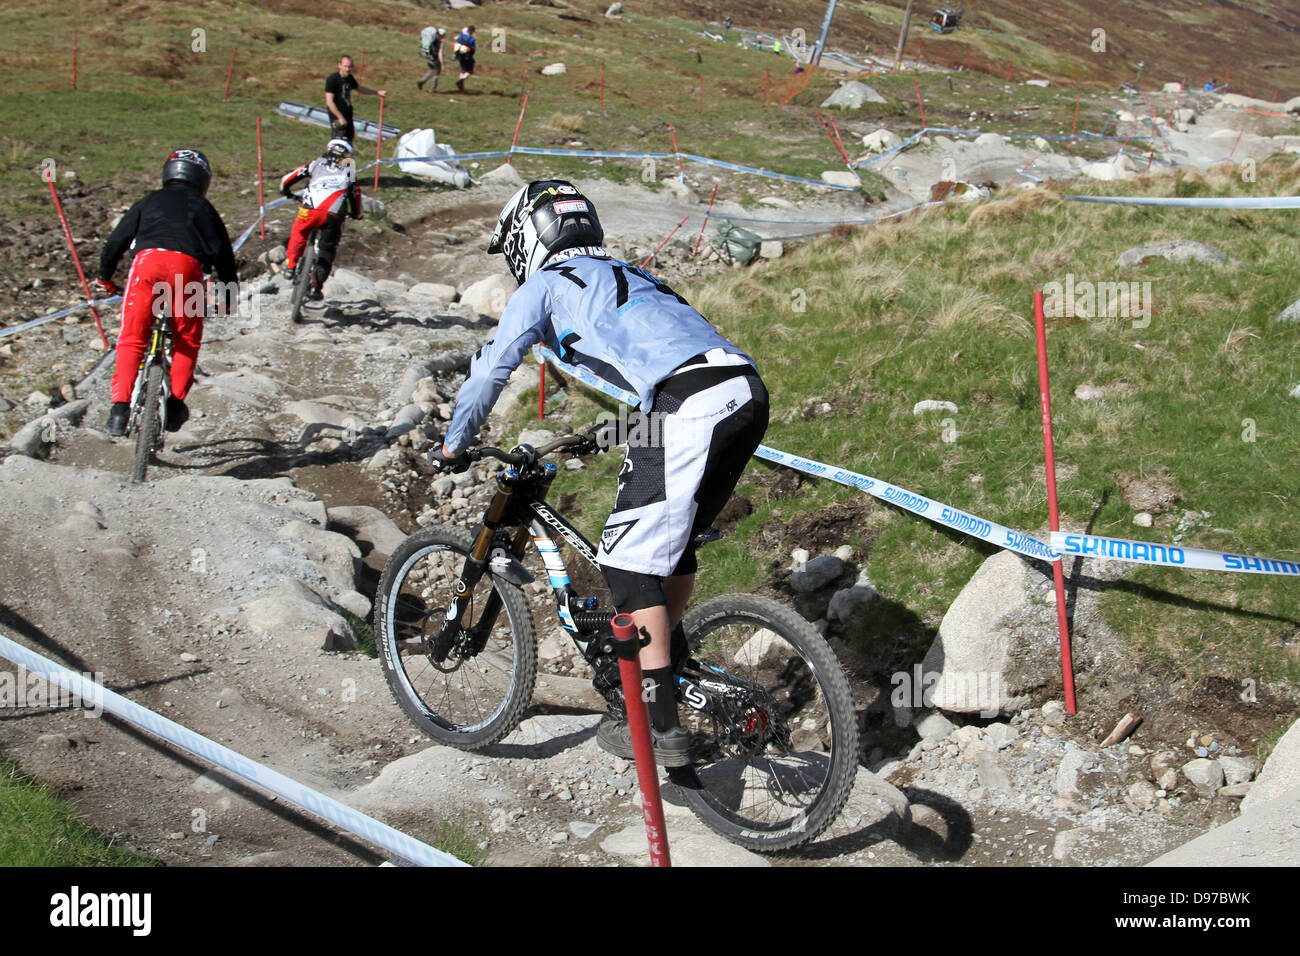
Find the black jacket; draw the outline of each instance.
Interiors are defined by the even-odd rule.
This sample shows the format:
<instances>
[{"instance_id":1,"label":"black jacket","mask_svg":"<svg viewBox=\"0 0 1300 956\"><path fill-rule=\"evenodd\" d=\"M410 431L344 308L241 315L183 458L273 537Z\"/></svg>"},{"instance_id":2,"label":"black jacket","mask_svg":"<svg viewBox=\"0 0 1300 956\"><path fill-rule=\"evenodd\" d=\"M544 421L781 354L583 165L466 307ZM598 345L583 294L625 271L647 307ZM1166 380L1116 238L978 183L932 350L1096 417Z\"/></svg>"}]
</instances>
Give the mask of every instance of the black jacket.
<instances>
[{"instance_id":1,"label":"black jacket","mask_svg":"<svg viewBox=\"0 0 1300 956\"><path fill-rule=\"evenodd\" d=\"M106 242L100 259L99 278L110 281L121 258L134 239L136 252L153 248L170 250L188 255L199 261L207 271L215 268L220 281L232 283L237 281L237 270L232 246L225 226L219 214L203 195L188 185L173 183L145 196L125 214Z\"/></svg>"}]
</instances>

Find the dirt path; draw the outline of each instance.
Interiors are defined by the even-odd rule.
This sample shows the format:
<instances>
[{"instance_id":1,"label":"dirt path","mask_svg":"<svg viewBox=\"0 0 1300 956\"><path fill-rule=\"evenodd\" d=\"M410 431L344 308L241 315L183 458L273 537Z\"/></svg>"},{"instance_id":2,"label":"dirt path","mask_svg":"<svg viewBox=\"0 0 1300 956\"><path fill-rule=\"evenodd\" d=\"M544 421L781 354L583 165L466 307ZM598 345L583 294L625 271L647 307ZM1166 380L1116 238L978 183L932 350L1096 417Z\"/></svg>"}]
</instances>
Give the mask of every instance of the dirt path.
<instances>
[{"instance_id":1,"label":"dirt path","mask_svg":"<svg viewBox=\"0 0 1300 956\"><path fill-rule=\"evenodd\" d=\"M432 519L472 525L488 493L480 479L434 495L415 434L386 438L395 417L422 394L432 419L444 418L465 355L492 332L493 323L461 305L410 292L418 280L464 285L500 269L480 248L507 188L434 196L429 209L383 241L346 243L326 302L297 327L288 322L284 283L268 276L247 283L257 305L238 320L210 323L190 423L172 437L145 485L125 482L132 449L97 430L107 410L105 377L92 382L90 411L81 426L60 431L49 463L11 456L0 463L0 628L78 672L101 672L108 686L213 739L431 842L453 838L496 864L643 864L644 846L633 769L597 750L593 733L603 705L559 639L544 588L531 588L543 666L531 713L514 735L480 755L430 745L399 712L373 658L341 647L365 618L385 552L360 537L356 550L330 515L346 505L376 507L407 533ZM1140 754L1102 754L1084 772L1096 775L1088 800L1056 802L1052 782L1067 745L1039 711L1027 711L1000 730L992 770L979 755L995 732L975 728L961 742L923 747L914 733L893 752L865 753L870 759L899 758L889 784L862 770L852 802L831 830L798 857L762 858L725 844L678 807L669 812L677 862L735 865L1038 864L1141 863L1196 834L1210 819L1173 821L1115 806ZM26 769L71 796L92 822L119 841L170 864L371 864L382 855L275 800L253 793L113 719L91 720L74 711L38 707L0 711L0 747ZM635 187L605 187L600 207L609 232L648 242L689 207L664 200L648 215L646 192ZM669 253L666 276L693 266Z\"/></svg>"}]
</instances>

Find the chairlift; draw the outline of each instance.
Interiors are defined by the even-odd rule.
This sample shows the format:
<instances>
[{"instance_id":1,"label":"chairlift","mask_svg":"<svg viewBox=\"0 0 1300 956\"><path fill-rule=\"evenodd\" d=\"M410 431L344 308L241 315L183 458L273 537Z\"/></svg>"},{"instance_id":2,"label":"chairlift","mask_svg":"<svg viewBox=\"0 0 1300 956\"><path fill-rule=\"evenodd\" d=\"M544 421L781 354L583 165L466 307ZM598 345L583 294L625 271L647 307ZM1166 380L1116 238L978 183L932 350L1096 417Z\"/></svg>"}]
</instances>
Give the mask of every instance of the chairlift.
<instances>
[{"instance_id":1,"label":"chairlift","mask_svg":"<svg viewBox=\"0 0 1300 956\"><path fill-rule=\"evenodd\" d=\"M930 22L933 31L942 34L948 34L954 32L960 24L963 14L962 7L944 8L935 11Z\"/></svg>"}]
</instances>

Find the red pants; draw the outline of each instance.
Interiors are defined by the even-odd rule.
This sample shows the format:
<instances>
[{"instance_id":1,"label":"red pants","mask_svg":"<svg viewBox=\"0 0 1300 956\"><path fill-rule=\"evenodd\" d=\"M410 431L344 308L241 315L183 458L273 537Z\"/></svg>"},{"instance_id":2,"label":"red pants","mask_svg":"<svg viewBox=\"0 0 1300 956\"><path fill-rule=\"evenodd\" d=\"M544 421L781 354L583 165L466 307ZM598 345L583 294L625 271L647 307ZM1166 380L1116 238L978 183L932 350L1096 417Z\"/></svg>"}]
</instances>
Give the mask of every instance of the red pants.
<instances>
[{"instance_id":1,"label":"red pants","mask_svg":"<svg viewBox=\"0 0 1300 956\"><path fill-rule=\"evenodd\" d=\"M311 230L325 225L330 217L329 205L314 209L300 208L294 220L286 251L285 266L291 269L295 267L304 249Z\"/></svg>"},{"instance_id":2,"label":"red pants","mask_svg":"<svg viewBox=\"0 0 1300 956\"><path fill-rule=\"evenodd\" d=\"M121 326L117 343L115 373L111 382L111 402L129 402L140 364L150 344L150 334L156 310L171 314L174 332L171 372L171 390L174 397L183 400L190 390L201 343L206 299L202 266L196 259L182 253L160 249L146 249L135 255L123 292Z\"/></svg>"}]
</instances>

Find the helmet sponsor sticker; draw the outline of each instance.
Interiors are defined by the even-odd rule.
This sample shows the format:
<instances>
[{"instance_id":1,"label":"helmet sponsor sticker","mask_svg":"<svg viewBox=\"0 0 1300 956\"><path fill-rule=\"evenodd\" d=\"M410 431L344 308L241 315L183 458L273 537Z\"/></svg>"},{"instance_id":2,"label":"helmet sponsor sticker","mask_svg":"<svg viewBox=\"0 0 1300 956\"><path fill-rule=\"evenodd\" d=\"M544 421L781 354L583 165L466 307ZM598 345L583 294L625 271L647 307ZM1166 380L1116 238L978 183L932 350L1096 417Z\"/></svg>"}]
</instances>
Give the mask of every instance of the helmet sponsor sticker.
<instances>
[{"instance_id":1,"label":"helmet sponsor sticker","mask_svg":"<svg viewBox=\"0 0 1300 956\"><path fill-rule=\"evenodd\" d=\"M564 200L555 202L552 207L557 214L564 214L574 212L589 212L589 205L584 200Z\"/></svg>"}]
</instances>

